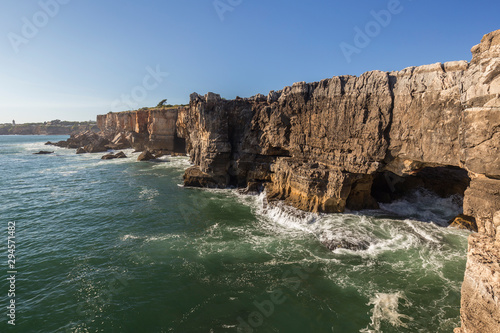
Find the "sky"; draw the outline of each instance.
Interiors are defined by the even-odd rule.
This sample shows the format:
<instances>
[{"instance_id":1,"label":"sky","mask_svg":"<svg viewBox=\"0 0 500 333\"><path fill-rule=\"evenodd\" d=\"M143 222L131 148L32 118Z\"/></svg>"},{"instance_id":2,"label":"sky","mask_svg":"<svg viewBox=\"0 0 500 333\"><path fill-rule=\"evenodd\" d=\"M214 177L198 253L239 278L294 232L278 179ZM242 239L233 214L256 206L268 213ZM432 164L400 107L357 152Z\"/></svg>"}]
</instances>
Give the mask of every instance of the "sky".
<instances>
[{"instance_id":1,"label":"sky","mask_svg":"<svg viewBox=\"0 0 500 333\"><path fill-rule=\"evenodd\" d=\"M96 115L157 105L164 98L168 104L187 104L191 93L215 92L226 98L245 97L280 89L299 81L313 82L339 75L358 75L371 70L391 71L431 63L471 59L470 48L479 43L483 35L500 28L500 1L399 0L368 1L220 0L25 0L21 1L3 0L0 5L0 123L42 122L57 119L75 121L95 120Z\"/></svg>"}]
</instances>

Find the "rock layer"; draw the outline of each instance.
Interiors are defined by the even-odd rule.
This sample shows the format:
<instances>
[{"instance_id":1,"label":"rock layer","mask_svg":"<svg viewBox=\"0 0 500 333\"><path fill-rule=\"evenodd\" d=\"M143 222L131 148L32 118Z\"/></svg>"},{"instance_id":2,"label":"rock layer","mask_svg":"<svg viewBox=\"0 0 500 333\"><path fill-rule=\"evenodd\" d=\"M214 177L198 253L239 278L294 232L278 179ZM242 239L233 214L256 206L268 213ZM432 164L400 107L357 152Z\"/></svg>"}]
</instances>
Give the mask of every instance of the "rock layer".
<instances>
[{"instance_id":1,"label":"rock layer","mask_svg":"<svg viewBox=\"0 0 500 333\"><path fill-rule=\"evenodd\" d=\"M279 91L244 99L226 100L211 92L204 96L192 93L189 107L178 111L177 134L186 140L186 147L195 166L186 173L185 180L188 185L228 187L232 186L258 188L258 184L265 185L269 199L281 199L300 209L316 212L343 212L346 208L355 209L376 207L372 194L382 189L376 180L387 179L385 187L393 191L396 187L391 179L410 179L427 169L442 170L441 178L453 175L447 171L459 168L468 173L467 179L460 179L451 188L464 195L464 213L476 220L480 234L471 237L466 277L463 287L461 332L499 332L500 305L498 298L500 249L499 245L500 173L500 30L484 36L480 44L472 49L472 62L461 61L407 68L398 72L368 72L359 77L343 76L312 83L298 83Z\"/></svg>"}]
</instances>

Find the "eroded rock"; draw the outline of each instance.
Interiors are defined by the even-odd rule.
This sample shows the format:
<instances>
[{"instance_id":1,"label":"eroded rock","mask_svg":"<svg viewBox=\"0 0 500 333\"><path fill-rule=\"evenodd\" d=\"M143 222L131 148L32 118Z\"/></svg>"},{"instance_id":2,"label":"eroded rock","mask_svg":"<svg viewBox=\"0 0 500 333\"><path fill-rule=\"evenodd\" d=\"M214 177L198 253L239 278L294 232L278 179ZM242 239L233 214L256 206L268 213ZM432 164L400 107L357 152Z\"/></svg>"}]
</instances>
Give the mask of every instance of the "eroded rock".
<instances>
[{"instance_id":1,"label":"eroded rock","mask_svg":"<svg viewBox=\"0 0 500 333\"><path fill-rule=\"evenodd\" d=\"M154 160L155 158L155 156L149 151L147 150L143 152L138 156L137 161L145 161Z\"/></svg>"}]
</instances>

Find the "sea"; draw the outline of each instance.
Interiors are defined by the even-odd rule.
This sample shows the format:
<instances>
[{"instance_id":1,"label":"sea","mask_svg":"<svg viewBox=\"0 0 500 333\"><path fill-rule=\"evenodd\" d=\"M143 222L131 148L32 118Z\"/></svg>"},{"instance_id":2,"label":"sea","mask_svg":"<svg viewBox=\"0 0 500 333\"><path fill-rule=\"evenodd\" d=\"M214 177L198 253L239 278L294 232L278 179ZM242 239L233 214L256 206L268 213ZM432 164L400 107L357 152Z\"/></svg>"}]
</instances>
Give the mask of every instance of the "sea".
<instances>
[{"instance_id":1,"label":"sea","mask_svg":"<svg viewBox=\"0 0 500 333\"><path fill-rule=\"evenodd\" d=\"M272 205L266 202L264 194L245 195L234 189L207 190L183 187L182 173L190 166L189 158L166 156L155 162L137 162L137 153L125 149L127 159L101 160L102 154L75 154L75 150L46 146L44 142L63 140L66 136L0 136L0 254L0 332L285 332L452 332L460 323L460 292L465 270L468 232L444 227L449 219L458 214L461 208L460 197L440 198L421 190L390 204L383 204L379 210L349 212L342 214L321 214L305 213L281 204ZM330 252L322 243L330 240L368 244L364 250L338 249ZM34 155L41 150L55 151L49 155Z\"/></svg>"}]
</instances>

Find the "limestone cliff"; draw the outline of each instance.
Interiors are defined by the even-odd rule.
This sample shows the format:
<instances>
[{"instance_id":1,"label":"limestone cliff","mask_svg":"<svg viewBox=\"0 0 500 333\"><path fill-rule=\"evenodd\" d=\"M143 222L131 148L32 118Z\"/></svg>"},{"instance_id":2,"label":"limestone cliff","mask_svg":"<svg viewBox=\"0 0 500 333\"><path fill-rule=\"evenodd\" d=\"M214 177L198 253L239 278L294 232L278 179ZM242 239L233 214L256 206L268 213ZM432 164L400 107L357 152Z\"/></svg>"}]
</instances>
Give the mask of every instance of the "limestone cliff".
<instances>
[{"instance_id":1,"label":"limestone cliff","mask_svg":"<svg viewBox=\"0 0 500 333\"><path fill-rule=\"evenodd\" d=\"M101 131L101 135L109 139L112 144L121 144L121 147L129 146L139 150L166 151L171 152L184 150L183 144L184 140L177 137L176 132L176 126L178 111L177 107L173 109L159 108L152 108L125 112L111 113L97 116L97 125Z\"/></svg>"},{"instance_id":2,"label":"limestone cliff","mask_svg":"<svg viewBox=\"0 0 500 333\"><path fill-rule=\"evenodd\" d=\"M500 267L500 217L500 63L500 30L484 36L480 44L472 49L472 62L461 61L407 68L398 72L368 72L359 77L343 76L312 83L298 83L279 91L243 99L225 100L212 93L203 96L192 94L189 107L178 111L177 134L186 139L186 147L195 166L186 171L184 184L196 186L236 186L254 189L265 186L269 199L278 199L304 210L316 212L341 212L345 210L377 207L377 201L391 198L397 190L396 183L416 184L434 183L438 190L443 190L442 179L459 179L444 192L464 194L464 214L476 219L480 233L471 237L466 277L463 285L462 328L458 332L500 332ZM426 181L422 175L434 175Z\"/></svg>"}]
</instances>

